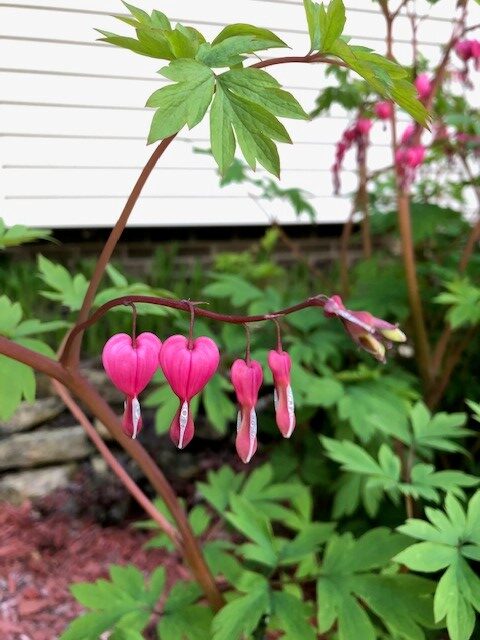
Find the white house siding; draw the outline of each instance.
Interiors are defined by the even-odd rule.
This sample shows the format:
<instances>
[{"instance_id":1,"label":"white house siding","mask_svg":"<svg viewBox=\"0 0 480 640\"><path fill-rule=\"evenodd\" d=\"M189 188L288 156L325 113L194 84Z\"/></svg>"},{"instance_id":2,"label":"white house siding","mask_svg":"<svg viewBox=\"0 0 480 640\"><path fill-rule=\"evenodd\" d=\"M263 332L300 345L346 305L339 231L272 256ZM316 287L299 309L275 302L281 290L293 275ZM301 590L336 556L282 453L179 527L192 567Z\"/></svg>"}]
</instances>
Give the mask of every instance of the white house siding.
<instances>
[{"instance_id":1,"label":"white house siding","mask_svg":"<svg viewBox=\"0 0 480 640\"><path fill-rule=\"evenodd\" d=\"M97 42L95 28L118 31L125 27L109 15L124 9L118 0L15 0L0 3L0 214L8 224L21 223L46 227L112 226L141 168L152 150L144 145L152 113L142 107L147 98L164 80L155 73L164 63ZM266 216L250 198L246 187L238 184L221 190L211 157L192 153L193 146L208 146L208 123L203 123L191 131L185 130L171 147L148 182L131 221L133 225L156 226L265 224ZM347 197L332 198L330 171L335 144L348 121L338 108L329 116L309 122L288 121L294 146L280 145L282 162L282 185L304 188L313 195L312 200L322 223L342 222L348 213ZM226 22L247 22L271 28L292 46L292 54L305 54L308 40L302 4L299 0L202 0L131 0L146 10L159 8L174 20L198 27L208 37L218 32ZM435 63L450 33L456 0L444 0L432 9L425 0L416 0L419 15L428 10L430 17L422 22L418 35L423 54ZM384 52L384 22L374 3L366 0L348 0L347 32L355 41ZM269 70L287 87L292 90L307 110L313 107L316 95L325 83L323 66L286 65ZM372 133L371 166L377 168L389 163L389 135L377 124ZM411 57L409 20L406 16L397 21L395 55L407 63ZM265 210L285 224L298 221L287 206L268 202ZM354 158L347 161L343 182L345 194L355 186ZM480 8L472 2L472 21L480 22Z\"/></svg>"}]
</instances>

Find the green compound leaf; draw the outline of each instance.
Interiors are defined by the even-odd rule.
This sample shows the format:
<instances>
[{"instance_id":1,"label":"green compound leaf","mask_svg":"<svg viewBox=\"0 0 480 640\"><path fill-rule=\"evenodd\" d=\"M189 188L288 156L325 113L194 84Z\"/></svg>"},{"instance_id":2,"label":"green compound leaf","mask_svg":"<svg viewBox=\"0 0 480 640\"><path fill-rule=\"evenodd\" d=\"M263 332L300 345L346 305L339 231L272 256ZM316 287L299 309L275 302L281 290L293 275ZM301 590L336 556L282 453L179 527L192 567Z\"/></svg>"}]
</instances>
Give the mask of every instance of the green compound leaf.
<instances>
[{"instance_id":1,"label":"green compound leaf","mask_svg":"<svg viewBox=\"0 0 480 640\"><path fill-rule=\"evenodd\" d=\"M162 75L177 83L157 90L147 101L147 106L157 110L154 115L148 140L151 143L165 138L178 132L186 125L191 129L202 120L209 106L213 96L215 85L215 78L211 69L205 65L193 60L184 59L171 62L169 66L159 71Z\"/></svg>"},{"instance_id":2,"label":"green compound leaf","mask_svg":"<svg viewBox=\"0 0 480 640\"><path fill-rule=\"evenodd\" d=\"M110 567L110 580L101 579L93 583L79 583L71 586L71 592L78 602L91 611L81 616L72 622L60 637L60 640L88 640L100 637L106 631L114 631L110 636L119 640L133 640L137 637L142 637L141 632L147 625L165 584L165 572L163 568L157 569L152 575L147 585L141 572L133 566L118 566L114 565Z\"/></svg>"},{"instance_id":3,"label":"green compound leaf","mask_svg":"<svg viewBox=\"0 0 480 640\"><path fill-rule=\"evenodd\" d=\"M403 550L393 559L416 571L431 573L446 568L438 583L434 599L434 616L437 623L445 619L450 639L455 640L468 640L472 635L475 624L475 610L480 612L480 579L467 562L467 559L479 560L480 556L480 537L478 531L478 525L480 521L480 491L477 491L470 501L466 512L461 503L451 494L445 498L445 511L426 508L426 514L430 522L413 519L409 520L398 529L409 536L423 540Z\"/></svg>"},{"instance_id":4,"label":"green compound leaf","mask_svg":"<svg viewBox=\"0 0 480 640\"><path fill-rule=\"evenodd\" d=\"M326 548L317 585L318 621L320 633L326 633L337 622L339 639L348 640L352 638L378 638L378 619L393 637L405 640L424 640L423 626L432 626L432 594L434 585L431 581L411 575L383 573L393 556L408 545L408 538L396 535L386 528L372 529L356 541L351 534L332 537ZM375 616L375 627L369 613Z\"/></svg>"}]
</instances>

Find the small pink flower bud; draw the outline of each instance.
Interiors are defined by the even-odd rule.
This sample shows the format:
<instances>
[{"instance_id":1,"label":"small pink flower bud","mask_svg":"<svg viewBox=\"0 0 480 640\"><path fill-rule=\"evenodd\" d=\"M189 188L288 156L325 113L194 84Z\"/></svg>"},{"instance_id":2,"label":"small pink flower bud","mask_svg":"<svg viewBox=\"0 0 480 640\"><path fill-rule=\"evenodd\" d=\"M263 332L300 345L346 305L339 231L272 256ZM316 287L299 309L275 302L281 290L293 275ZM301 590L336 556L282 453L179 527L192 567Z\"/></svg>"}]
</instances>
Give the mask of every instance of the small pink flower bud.
<instances>
[{"instance_id":1,"label":"small pink flower bud","mask_svg":"<svg viewBox=\"0 0 480 640\"><path fill-rule=\"evenodd\" d=\"M332 317L336 316L340 318L347 332L356 344L382 362L385 362L386 346L391 346L388 342L406 342L406 335L395 325L374 316L368 312L364 311L351 311L346 309L340 296L334 294L326 303L324 307L324 312L327 317ZM387 341L386 345L383 341Z\"/></svg>"},{"instance_id":2,"label":"small pink flower bud","mask_svg":"<svg viewBox=\"0 0 480 640\"><path fill-rule=\"evenodd\" d=\"M432 90L432 84L427 73L423 73L418 75L415 81L415 86L417 90L419 98L422 100L426 100L430 97Z\"/></svg>"},{"instance_id":3,"label":"small pink flower bud","mask_svg":"<svg viewBox=\"0 0 480 640\"><path fill-rule=\"evenodd\" d=\"M276 419L277 425L280 431L285 438L290 438L294 430L296 423L294 409L294 398L290 382L291 360L289 354L283 351L271 350L268 356L268 363L272 373L274 382L275 389L274 394Z\"/></svg>"},{"instance_id":4,"label":"small pink flower bud","mask_svg":"<svg viewBox=\"0 0 480 640\"><path fill-rule=\"evenodd\" d=\"M158 368L158 357L161 347L161 341L154 335L150 333L143 333L134 339L126 334L118 334L111 337L106 343L102 353L102 362L108 376L116 387L126 395L125 411L122 424L125 433L134 439L142 427L140 405L137 397L145 388L152 378Z\"/></svg>"},{"instance_id":5,"label":"small pink flower bud","mask_svg":"<svg viewBox=\"0 0 480 640\"><path fill-rule=\"evenodd\" d=\"M170 337L163 343L159 358L160 365L167 380L180 402L180 406L170 426L170 435L173 442L179 449L183 449L192 440L194 433L194 423L191 415L190 406L191 399L201 391L216 372L220 359L220 354L217 346L209 337L200 337L194 340L190 346L187 337L176 335Z\"/></svg>"},{"instance_id":6,"label":"small pink flower bud","mask_svg":"<svg viewBox=\"0 0 480 640\"><path fill-rule=\"evenodd\" d=\"M257 448L257 419L255 409L258 399L258 393L263 381L263 375L262 368L259 362L252 360L247 363L245 360L237 359L233 364L231 370L231 380L234 387L240 408L237 421L237 429L236 446L238 454L244 463L249 463Z\"/></svg>"},{"instance_id":7,"label":"small pink flower bud","mask_svg":"<svg viewBox=\"0 0 480 640\"><path fill-rule=\"evenodd\" d=\"M374 108L376 116L381 120L385 120L389 119L392 115L393 111L393 107L391 102L387 101L383 101L376 104Z\"/></svg>"}]
</instances>

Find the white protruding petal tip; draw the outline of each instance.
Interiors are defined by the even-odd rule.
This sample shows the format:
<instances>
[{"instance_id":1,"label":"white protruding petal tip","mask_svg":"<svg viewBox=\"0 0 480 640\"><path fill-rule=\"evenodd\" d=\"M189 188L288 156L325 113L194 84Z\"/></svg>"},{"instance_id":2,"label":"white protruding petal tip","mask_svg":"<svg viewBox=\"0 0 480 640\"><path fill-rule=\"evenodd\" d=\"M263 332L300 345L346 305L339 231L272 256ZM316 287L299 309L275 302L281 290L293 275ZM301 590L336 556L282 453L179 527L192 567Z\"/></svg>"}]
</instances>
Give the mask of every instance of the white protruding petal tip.
<instances>
[{"instance_id":1,"label":"white protruding petal tip","mask_svg":"<svg viewBox=\"0 0 480 640\"><path fill-rule=\"evenodd\" d=\"M188 422L189 413L188 408L188 402L184 400L181 410L179 418L179 424L180 430L178 447L180 450L183 449L183 442L186 429Z\"/></svg>"}]
</instances>

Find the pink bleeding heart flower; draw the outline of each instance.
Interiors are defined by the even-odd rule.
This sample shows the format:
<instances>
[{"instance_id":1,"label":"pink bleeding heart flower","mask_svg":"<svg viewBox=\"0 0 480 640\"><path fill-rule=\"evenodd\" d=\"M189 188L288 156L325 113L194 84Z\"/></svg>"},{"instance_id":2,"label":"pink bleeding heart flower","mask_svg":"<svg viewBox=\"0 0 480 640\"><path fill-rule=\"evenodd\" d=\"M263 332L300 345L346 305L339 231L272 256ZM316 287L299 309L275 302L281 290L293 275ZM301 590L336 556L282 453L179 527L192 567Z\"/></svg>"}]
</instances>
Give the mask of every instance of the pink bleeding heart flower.
<instances>
[{"instance_id":1,"label":"pink bleeding heart flower","mask_svg":"<svg viewBox=\"0 0 480 640\"><path fill-rule=\"evenodd\" d=\"M277 426L282 434L285 438L290 438L295 428L296 422L294 408L294 399L290 380L290 376L292 363L289 354L282 350L270 350L268 357L268 363L273 376L275 390L274 391L275 409Z\"/></svg>"},{"instance_id":2,"label":"pink bleeding heart flower","mask_svg":"<svg viewBox=\"0 0 480 640\"><path fill-rule=\"evenodd\" d=\"M102 354L102 360L104 368L108 376L115 386L127 396L122 424L124 432L132 438L136 438L143 425L141 418L141 411L138 396L145 388L151 380L158 368L158 357L161 347L161 342L153 333L143 333L134 339L126 334L117 334L111 337L105 345Z\"/></svg>"},{"instance_id":3,"label":"pink bleeding heart flower","mask_svg":"<svg viewBox=\"0 0 480 640\"><path fill-rule=\"evenodd\" d=\"M194 423L191 415L190 404L191 399L201 391L216 372L220 359L219 349L213 340L207 337L200 337L192 341L181 335L174 335L165 340L160 351L159 362L165 376L172 389L180 401L180 406L170 426L170 436L175 445L181 450L188 445L194 434Z\"/></svg>"},{"instance_id":4,"label":"pink bleeding heart flower","mask_svg":"<svg viewBox=\"0 0 480 640\"><path fill-rule=\"evenodd\" d=\"M374 108L376 116L381 120L388 120L392 116L393 112L393 106L391 102L387 101L383 101L376 104Z\"/></svg>"},{"instance_id":5,"label":"pink bleeding heart flower","mask_svg":"<svg viewBox=\"0 0 480 640\"><path fill-rule=\"evenodd\" d=\"M430 96L432 92L432 84L427 73L423 73L418 75L415 81L415 86L417 90L419 98L422 100L427 100Z\"/></svg>"},{"instance_id":6,"label":"pink bleeding heart flower","mask_svg":"<svg viewBox=\"0 0 480 640\"><path fill-rule=\"evenodd\" d=\"M423 164L425 158L426 152L426 148L422 145L418 145L407 149L406 157L405 160L408 167L412 168L416 168Z\"/></svg>"},{"instance_id":7,"label":"pink bleeding heart flower","mask_svg":"<svg viewBox=\"0 0 480 640\"><path fill-rule=\"evenodd\" d=\"M409 124L405 129L402 135L401 139L401 143L404 145L409 143L415 132L415 125L411 124Z\"/></svg>"},{"instance_id":8,"label":"pink bleeding heart flower","mask_svg":"<svg viewBox=\"0 0 480 640\"><path fill-rule=\"evenodd\" d=\"M355 343L364 350L372 355L381 362L385 362L386 349L391 347L391 342L406 342L406 335L399 329L398 325L387 322L374 316L366 311L353 311L346 309L340 296L334 295L325 303L324 312L327 317L339 317L348 333Z\"/></svg>"},{"instance_id":9,"label":"pink bleeding heart flower","mask_svg":"<svg viewBox=\"0 0 480 640\"><path fill-rule=\"evenodd\" d=\"M232 366L230 374L240 408L237 420L237 425L236 448L239 456L244 463L249 463L257 448L257 418L255 409L258 399L258 393L263 381L263 373L262 368L259 362L252 360L247 363L245 360L237 359Z\"/></svg>"},{"instance_id":10,"label":"pink bleeding heart flower","mask_svg":"<svg viewBox=\"0 0 480 640\"><path fill-rule=\"evenodd\" d=\"M455 50L456 54L460 57L460 59L466 62L472 57L472 48L470 39L457 42L455 46Z\"/></svg>"},{"instance_id":11,"label":"pink bleeding heart flower","mask_svg":"<svg viewBox=\"0 0 480 640\"><path fill-rule=\"evenodd\" d=\"M363 118L361 118L357 120L356 125L356 129L358 134L361 135L368 135L373 125L372 121L369 119Z\"/></svg>"}]
</instances>

